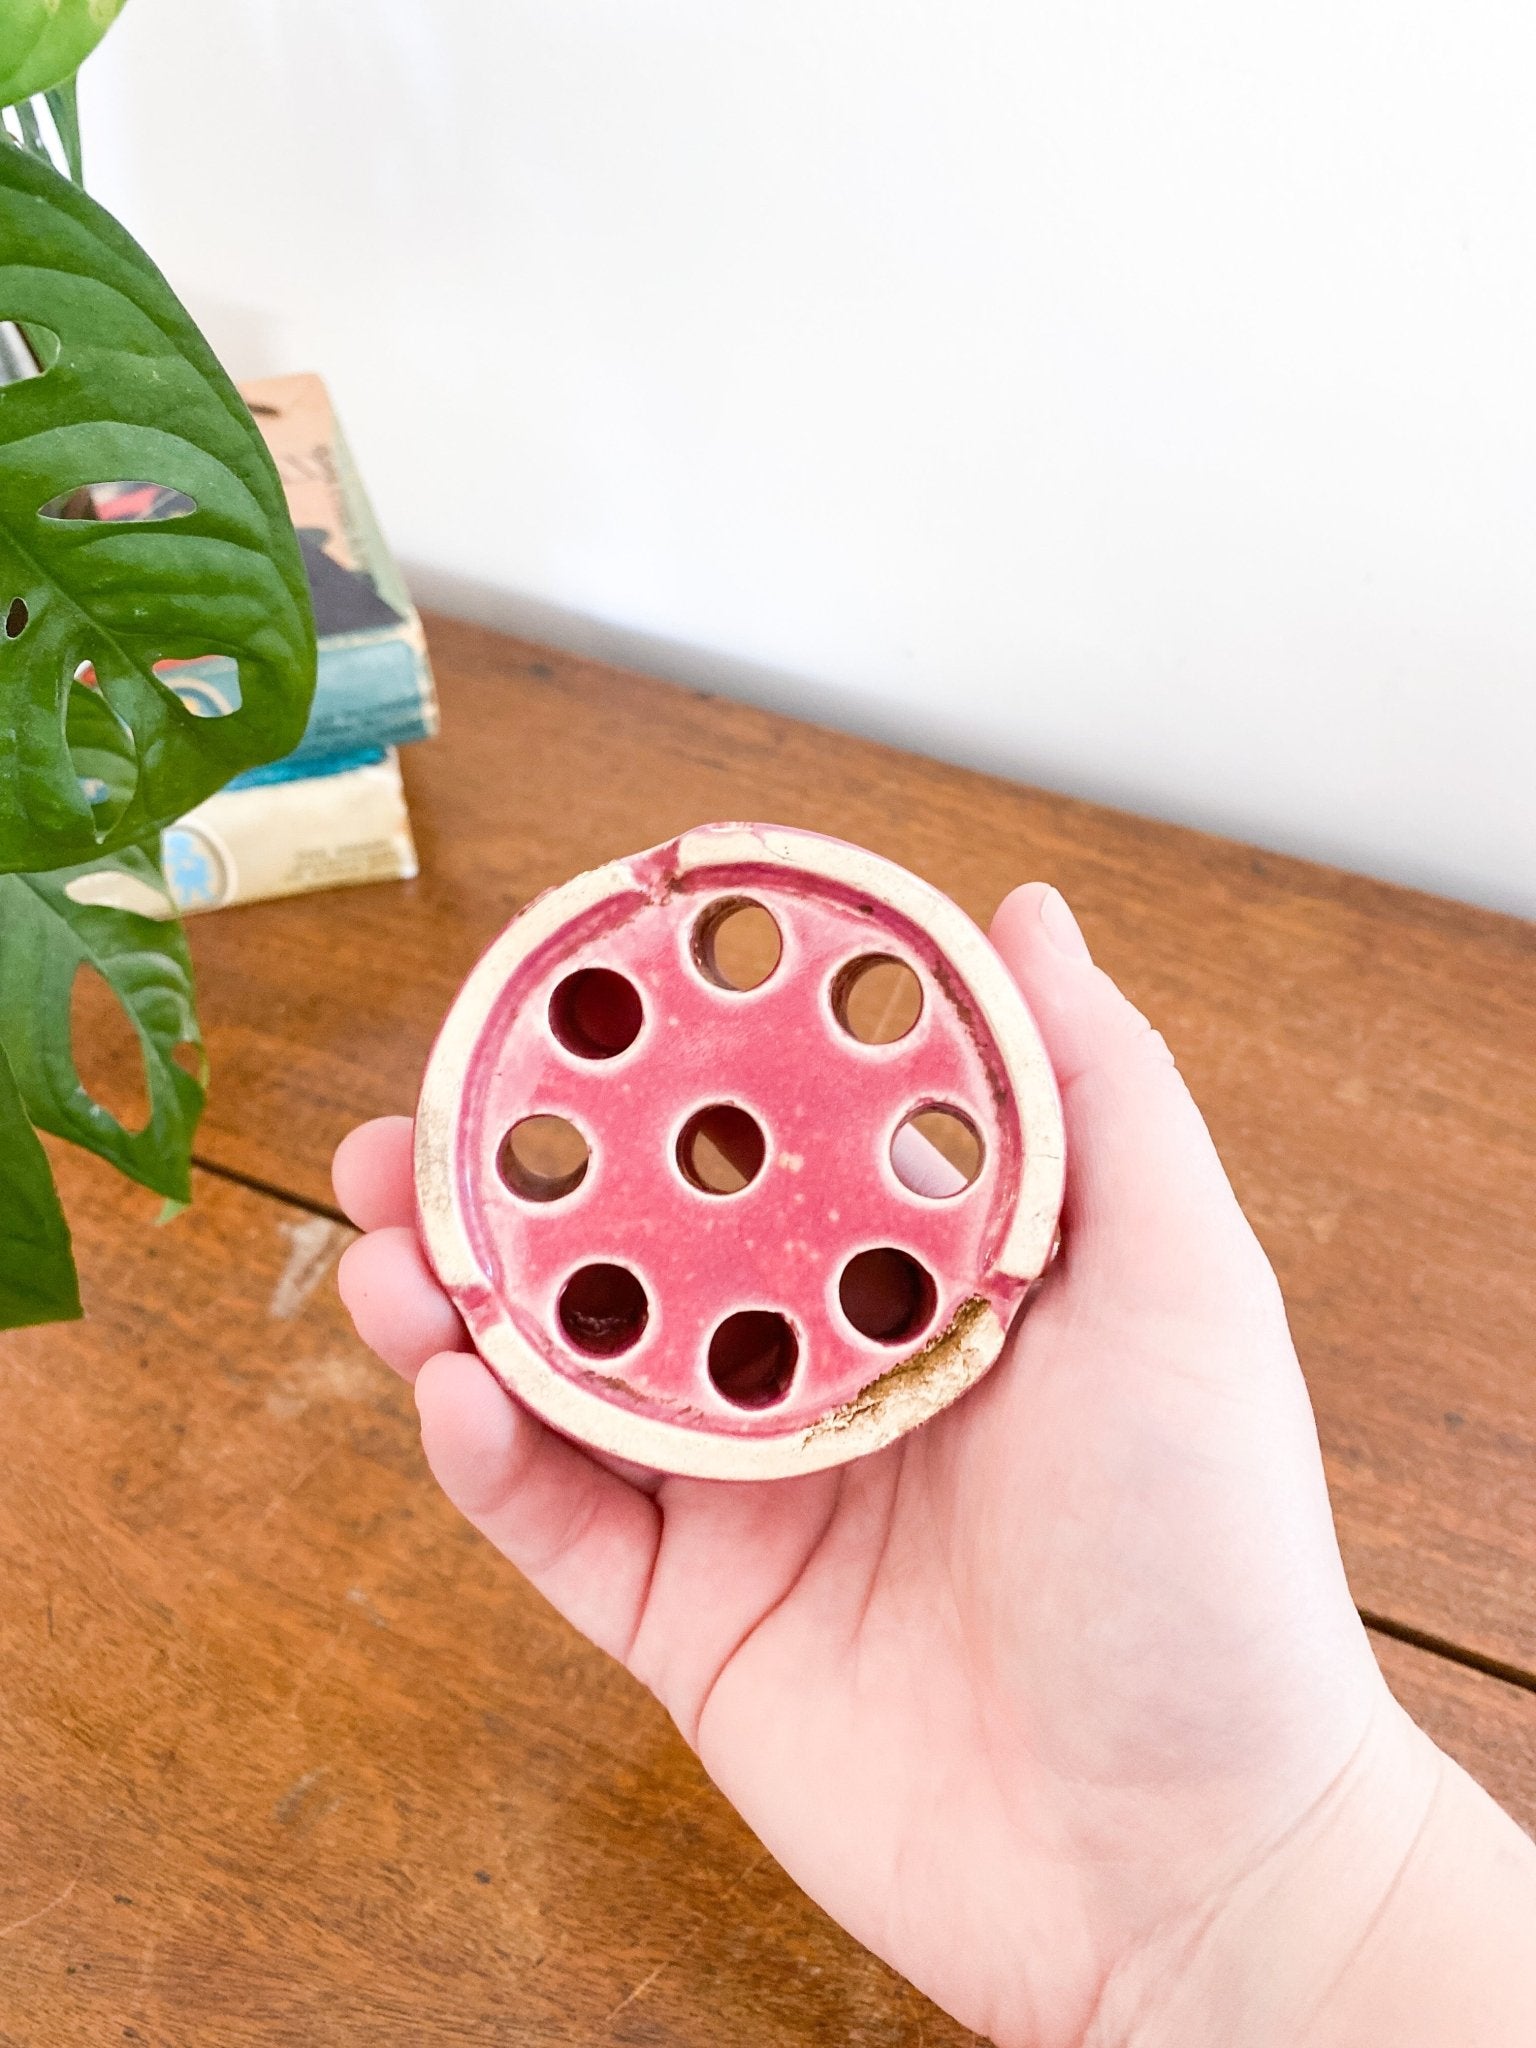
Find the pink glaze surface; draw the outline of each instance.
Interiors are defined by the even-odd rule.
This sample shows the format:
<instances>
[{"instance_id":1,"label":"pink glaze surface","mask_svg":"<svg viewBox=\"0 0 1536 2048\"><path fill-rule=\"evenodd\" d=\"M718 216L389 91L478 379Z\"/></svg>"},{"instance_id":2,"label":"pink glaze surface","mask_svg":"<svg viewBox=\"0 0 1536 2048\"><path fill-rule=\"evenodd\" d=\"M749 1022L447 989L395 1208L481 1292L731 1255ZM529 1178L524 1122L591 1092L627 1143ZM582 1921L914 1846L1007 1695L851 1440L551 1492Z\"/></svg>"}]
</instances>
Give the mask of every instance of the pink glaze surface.
<instances>
[{"instance_id":1,"label":"pink glaze surface","mask_svg":"<svg viewBox=\"0 0 1536 2048\"><path fill-rule=\"evenodd\" d=\"M773 1437L817 1422L939 1336L965 1304L986 1299L1006 1326L1025 1286L993 1265L1018 1193L1023 1139L1001 1055L935 940L899 913L825 878L749 864L680 877L667 871L665 848L625 866L632 880L544 943L508 980L470 1051L451 1149L452 1172L476 1261L488 1284L457 1294L472 1333L505 1316L554 1370L634 1411L717 1436ZM725 1316L743 1308L781 1311L799 1338L798 1364L786 1395L768 1408L737 1407L712 1384L706 1364L710 1336ZM937 1297L929 1321L895 1345L861 1335L842 1312L838 1278L856 1252L885 1245L913 1254L932 1277ZM550 997L567 975L590 966L616 971L638 990L644 1018L636 1040L617 1056L585 1059L562 1046L550 1025ZM643 1284L650 1308L642 1336L622 1355L598 1357L575 1347L559 1323L558 1297L574 1270L600 1260L629 1269ZM908 1191L890 1165L892 1138L909 1113L934 1104L962 1111L983 1139L984 1161L974 1185L931 1198ZM924 1001L916 1026L895 1044L862 1045L835 1018L830 989L841 968L870 953L894 954L918 973ZM702 912L725 897L746 896L772 913L781 934L782 958L763 985L746 993L716 986L697 965L691 939ZM675 1161L680 1129L702 1106L736 1104L757 1120L767 1140L766 1162L751 1186L726 1196L696 1189ZM591 1146L586 1178L562 1199L535 1203L509 1190L497 1166L504 1135L523 1117L566 1117ZM930 1184L950 1188L959 1177L941 1163Z\"/></svg>"}]
</instances>

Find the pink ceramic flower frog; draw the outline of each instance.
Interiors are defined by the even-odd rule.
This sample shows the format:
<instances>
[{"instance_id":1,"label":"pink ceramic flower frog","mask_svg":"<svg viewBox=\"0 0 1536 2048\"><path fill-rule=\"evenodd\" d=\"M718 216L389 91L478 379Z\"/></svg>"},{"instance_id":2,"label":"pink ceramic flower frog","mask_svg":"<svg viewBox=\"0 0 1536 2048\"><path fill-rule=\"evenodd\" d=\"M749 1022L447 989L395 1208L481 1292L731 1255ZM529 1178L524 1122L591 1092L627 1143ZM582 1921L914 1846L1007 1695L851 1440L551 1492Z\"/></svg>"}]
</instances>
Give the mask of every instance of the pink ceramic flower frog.
<instances>
[{"instance_id":1,"label":"pink ceramic flower frog","mask_svg":"<svg viewBox=\"0 0 1536 2048\"><path fill-rule=\"evenodd\" d=\"M788 828L718 823L576 878L525 907L476 966L450 1011L428 1065L417 1118L416 1171L421 1237L484 1358L509 1390L566 1435L657 1470L730 1478L776 1477L843 1461L883 1445L953 1401L995 1361L1011 1318L1053 1251L1063 1186L1063 1124L1049 1064L1018 989L975 924L927 883L862 848Z\"/></svg>"}]
</instances>

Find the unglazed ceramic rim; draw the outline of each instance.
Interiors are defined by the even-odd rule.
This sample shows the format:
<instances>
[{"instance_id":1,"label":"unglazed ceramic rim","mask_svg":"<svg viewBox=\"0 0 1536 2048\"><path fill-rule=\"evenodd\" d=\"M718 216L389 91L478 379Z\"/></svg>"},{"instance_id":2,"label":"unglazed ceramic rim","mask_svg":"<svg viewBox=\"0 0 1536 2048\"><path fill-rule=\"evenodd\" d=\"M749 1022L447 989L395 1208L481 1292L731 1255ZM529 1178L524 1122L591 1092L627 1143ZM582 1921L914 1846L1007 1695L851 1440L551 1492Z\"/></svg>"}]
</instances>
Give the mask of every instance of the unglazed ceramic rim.
<instances>
[{"instance_id":1,"label":"unglazed ceramic rim","mask_svg":"<svg viewBox=\"0 0 1536 2048\"><path fill-rule=\"evenodd\" d=\"M519 913L473 968L444 1021L426 1067L415 1122L414 1164L419 1234L442 1286L460 1306L493 1298L475 1253L452 1163L463 1084L481 1034L509 981L526 959L570 921L616 895L634 896L637 870L663 856L678 877L752 865L808 874L861 893L924 929L959 973L1003 1060L1023 1138L1022 1174L1012 1214L990 1268L1029 1286L1042 1274L1054 1248L1064 1187L1065 1149L1060 1101L1045 1048L1021 993L988 940L960 908L921 878L866 849L793 828L719 823L695 828L677 840L589 871L537 898ZM476 1348L504 1387L544 1421L576 1442L644 1467L678 1475L733 1480L780 1478L835 1466L881 1448L950 1405L995 1363L1008 1332L989 1302L967 1303L943 1333L887 1367L854 1398L808 1426L776 1436L718 1436L622 1408L563 1374L521 1336L507 1313L466 1314Z\"/></svg>"}]
</instances>

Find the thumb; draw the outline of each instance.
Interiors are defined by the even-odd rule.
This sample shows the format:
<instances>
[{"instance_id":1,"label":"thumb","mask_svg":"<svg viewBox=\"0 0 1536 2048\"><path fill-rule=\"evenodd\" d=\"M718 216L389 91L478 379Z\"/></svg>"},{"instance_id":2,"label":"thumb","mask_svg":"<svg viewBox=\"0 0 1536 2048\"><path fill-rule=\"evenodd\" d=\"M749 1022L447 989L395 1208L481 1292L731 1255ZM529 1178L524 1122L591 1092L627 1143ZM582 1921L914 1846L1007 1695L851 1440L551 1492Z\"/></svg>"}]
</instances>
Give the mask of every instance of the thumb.
<instances>
[{"instance_id":1,"label":"thumb","mask_svg":"<svg viewBox=\"0 0 1536 2048\"><path fill-rule=\"evenodd\" d=\"M1272 1315L1279 1301L1271 1270L1239 1207L1208 1131L1165 1042L1091 958L1077 922L1057 890L1033 882L1010 893L995 914L990 935L1035 1016L1061 1090L1067 1142L1067 1197L1063 1217L1063 1260L1090 1285L1094 1300L1147 1312Z\"/></svg>"}]
</instances>

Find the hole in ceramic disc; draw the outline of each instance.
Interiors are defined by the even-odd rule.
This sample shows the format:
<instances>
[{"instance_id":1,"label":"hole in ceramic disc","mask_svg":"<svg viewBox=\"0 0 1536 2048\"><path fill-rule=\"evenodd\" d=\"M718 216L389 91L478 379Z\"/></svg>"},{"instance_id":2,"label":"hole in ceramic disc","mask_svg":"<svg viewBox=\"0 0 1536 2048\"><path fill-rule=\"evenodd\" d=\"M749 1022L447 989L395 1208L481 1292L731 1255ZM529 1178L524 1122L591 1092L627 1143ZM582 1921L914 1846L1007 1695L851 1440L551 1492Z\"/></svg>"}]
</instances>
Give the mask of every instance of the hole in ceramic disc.
<instances>
[{"instance_id":1,"label":"hole in ceramic disc","mask_svg":"<svg viewBox=\"0 0 1536 2048\"><path fill-rule=\"evenodd\" d=\"M677 1159L681 1170L692 1185L707 1193L724 1195L740 1192L756 1178L764 1163L766 1144L761 1127L747 1111L731 1104L713 1104L698 1111L687 1121L677 1141Z\"/></svg>"},{"instance_id":2,"label":"hole in ceramic disc","mask_svg":"<svg viewBox=\"0 0 1536 2048\"><path fill-rule=\"evenodd\" d=\"M580 1131L563 1116L538 1114L523 1119L508 1131L498 1153L498 1169L507 1188L525 1199L537 1202L554 1202L573 1192L586 1177L591 1151Z\"/></svg>"},{"instance_id":3,"label":"hole in ceramic disc","mask_svg":"<svg viewBox=\"0 0 1536 2048\"><path fill-rule=\"evenodd\" d=\"M626 1050L638 1036L643 1019L641 999L633 984L615 971L604 968L586 968L570 974L557 986L550 1000L549 1021L556 1038L568 1050L584 1059L612 1058Z\"/></svg>"},{"instance_id":4,"label":"hole in ceramic disc","mask_svg":"<svg viewBox=\"0 0 1536 2048\"><path fill-rule=\"evenodd\" d=\"M895 1247L878 1247L856 1254L845 1267L839 1281L839 1302L850 1323L863 1335L875 1341L892 1344L910 1341L921 1333L933 1319L938 1297L932 1277L914 1256Z\"/></svg>"},{"instance_id":5,"label":"hole in ceramic disc","mask_svg":"<svg viewBox=\"0 0 1536 2048\"><path fill-rule=\"evenodd\" d=\"M798 1340L787 1318L773 1310L743 1310L730 1315L715 1329L708 1350L708 1372L712 1383L723 1398L738 1407L758 1409L774 1405L785 1397L792 1383L799 1350Z\"/></svg>"},{"instance_id":6,"label":"hole in ceramic disc","mask_svg":"<svg viewBox=\"0 0 1536 2048\"><path fill-rule=\"evenodd\" d=\"M611 1263L595 1263L579 1268L567 1282L559 1297L558 1316L563 1332L575 1348L591 1356L612 1357L633 1348L643 1333L648 1319L648 1301L642 1284L630 1270Z\"/></svg>"},{"instance_id":7,"label":"hole in ceramic disc","mask_svg":"<svg viewBox=\"0 0 1536 2048\"><path fill-rule=\"evenodd\" d=\"M748 898L727 898L706 908L695 924L692 943L693 959L706 978L723 988L744 993L761 986L776 969L783 949L779 927L767 908Z\"/></svg>"},{"instance_id":8,"label":"hole in ceramic disc","mask_svg":"<svg viewBox=\"0 0 1536 2048\"><path fill-rule=\"evenodd\" d=\"M923 998L921 985L914 970L904 962L890 955L867 955L850 962L839 973L832 987L832 1010L845 1031L861 1044L878 1045L896 1042L911 1032L921 1014Z\"/></svg>"},{"instance_id":9,"label":"hole in ceramic disc","mask_svg":"<svg viewBox=\"0 0 1536 2048\"><path fill-rule=\"evenodd\" d=\"M933 1199L943 1199L962 1193L976 1181L983 1165L984 1149L980 1135L969 1118L957 1110L937 1104L912 1113L899 1125L891 1144L891 1162L898 1179L910 1192Z\"/></svg>"}]
</instances>

